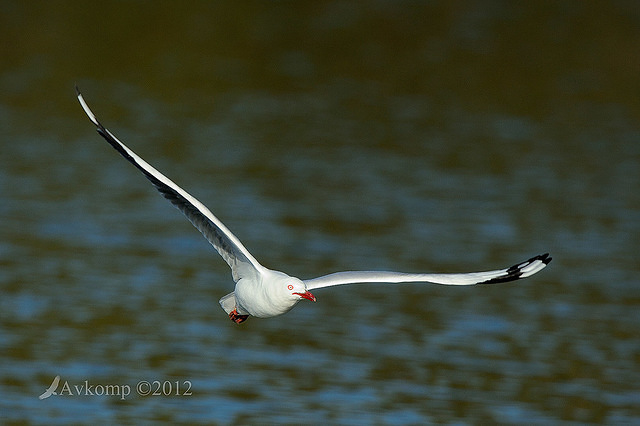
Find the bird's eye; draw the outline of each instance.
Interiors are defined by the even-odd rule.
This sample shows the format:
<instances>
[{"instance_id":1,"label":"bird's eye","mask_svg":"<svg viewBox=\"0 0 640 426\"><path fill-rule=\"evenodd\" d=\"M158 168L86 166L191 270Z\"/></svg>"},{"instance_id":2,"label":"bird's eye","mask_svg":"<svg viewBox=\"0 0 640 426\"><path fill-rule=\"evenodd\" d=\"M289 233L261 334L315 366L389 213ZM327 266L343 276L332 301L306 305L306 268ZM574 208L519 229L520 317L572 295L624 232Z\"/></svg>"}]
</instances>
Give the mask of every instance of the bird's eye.
<instances>
[{"instance_id":1,"label":"bird's eye","mask_svg":"<svg viewBox=\"0 0 640 426\"><path fill-rule=\"evenodd\" d=\"M291 290L293 290L294 286L293 288L293 285L289 284L291 285L288 285L288 289Z\"/></svg>"}]
</instances>

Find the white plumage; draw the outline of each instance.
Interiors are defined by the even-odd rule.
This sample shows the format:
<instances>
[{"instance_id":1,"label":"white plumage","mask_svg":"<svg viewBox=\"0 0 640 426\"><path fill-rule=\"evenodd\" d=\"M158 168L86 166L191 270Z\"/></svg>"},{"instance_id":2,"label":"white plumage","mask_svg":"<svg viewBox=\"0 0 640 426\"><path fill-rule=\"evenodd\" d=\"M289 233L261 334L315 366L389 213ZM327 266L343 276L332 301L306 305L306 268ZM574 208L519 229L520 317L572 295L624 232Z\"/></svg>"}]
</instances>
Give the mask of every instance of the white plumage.
<instances>
[{"instance_id":1,"label":"white plumage","mask_svg":"<svg viewBox=\"0 0 640 426\"><path fill-rule=\"evenodd\" d=\"M364 283L391 283L420 282L453 285L467 285L500 283L528 277L542 270L551 260L548 254L538 255L526 261L504 269L484 272L449 274L434 274L373 271L357 271L339 272L308 280L301 280L278 271L271 270L262 266L218 218L204 205L137 155L118 139L98 121L76 87L78 99L86 114L97 128L98 133L122 155L145 175L162 195L178 208L214 247L230 267L235 284L235 290L220 299L220 305L234 322L241 323L250 315L263 318L276 316L287 312L302 299L316 301L315 297L309 290L345 284Z\"/></svg>"}]
</instances>

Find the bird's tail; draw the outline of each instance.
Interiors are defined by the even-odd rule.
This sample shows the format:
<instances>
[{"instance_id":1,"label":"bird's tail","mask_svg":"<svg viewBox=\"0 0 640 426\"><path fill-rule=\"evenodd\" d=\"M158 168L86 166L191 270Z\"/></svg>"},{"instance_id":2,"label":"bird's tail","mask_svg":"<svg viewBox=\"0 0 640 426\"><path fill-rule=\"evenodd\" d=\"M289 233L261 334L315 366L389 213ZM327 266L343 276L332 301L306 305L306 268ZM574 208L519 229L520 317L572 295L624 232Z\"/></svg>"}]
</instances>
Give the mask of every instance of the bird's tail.
<instances>
[{"instance_id":1,"label":"bird's tail","mask_svg":"<svg viewBox=\"0 0 640 426\"><path fill-rule=\"evenodd\" d=\"M228 314L230 314L236 307L236 301L234 292L232 292L220 298L219 302L224 311Z\"/></svg>"}]
</instances>

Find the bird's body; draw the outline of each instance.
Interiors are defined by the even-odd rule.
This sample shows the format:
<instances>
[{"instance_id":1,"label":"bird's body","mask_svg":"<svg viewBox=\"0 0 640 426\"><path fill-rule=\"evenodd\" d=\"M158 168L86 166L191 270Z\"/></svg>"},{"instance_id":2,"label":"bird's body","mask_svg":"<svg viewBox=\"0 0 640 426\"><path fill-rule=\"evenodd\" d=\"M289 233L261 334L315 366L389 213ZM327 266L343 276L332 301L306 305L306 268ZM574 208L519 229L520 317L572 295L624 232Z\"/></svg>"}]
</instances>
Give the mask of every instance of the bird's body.
<instances>
[{"instance_id":1,"label":"bird's body","mask_svg":"<svg viewBox=\"0 0 640 426\"><path fill-rule=\"evenodd\" d=\"M218 218L205 206L141 158L120 141L100 123L87 105L79 91L77 91L78 100L100 135L149 179L159 192L180 210L214 247L231 268L233 279L236 283L234 291L221 298L220 305L234 322L240 323L246 320L249 315L262 318L277 316L287 312L303 299L315 301L315 297L309 290L339 285L357 283L383 283L426 282L439 284L458 285L490 284L511 281L527 277L541 271L551 260L548 254L536 256L524 262L505 269L483 272L456 274L421 274L375 271L361 271L339 272L308 280L302 280L262 266Z\"/></svg>"},{"instance_id":2,"label":"bird's body","mask_svg":"<svg viewBox=\"0 0 640 426\"><path fill-rule=\"evenodd\" d=\"M232 294L235 299L235 308L239 314L248 314L256 317L265 318L280 315L287 312L294 307L297 302L303 298L310 300L315 300L315 297L307 291L303 282L282 272L265 269L258 280L253 280L242 279L236 283L235 290ZM296 288L301 297L291 298L289 294L294 293Z\"/></svg>"}]
</instances>

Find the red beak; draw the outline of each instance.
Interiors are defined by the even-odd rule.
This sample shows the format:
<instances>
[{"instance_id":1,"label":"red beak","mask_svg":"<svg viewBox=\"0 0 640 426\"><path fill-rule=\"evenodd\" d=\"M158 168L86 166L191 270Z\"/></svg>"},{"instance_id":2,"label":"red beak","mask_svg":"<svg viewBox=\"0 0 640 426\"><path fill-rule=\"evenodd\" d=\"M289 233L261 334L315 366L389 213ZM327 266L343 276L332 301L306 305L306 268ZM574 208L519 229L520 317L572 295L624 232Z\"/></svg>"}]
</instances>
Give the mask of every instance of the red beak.
<instances>
[{"instance_id":1,"label":"red beak","mask_svg":"<svg viewBox=\"0 0 640 426\"><path fill-rule=\"evenodd\" d=\"M303 298L313 302L316 302L316 298L313 294L308 291L304 292L306 293L293 293L296 294Z\"/></svg>"}]
</instances>

